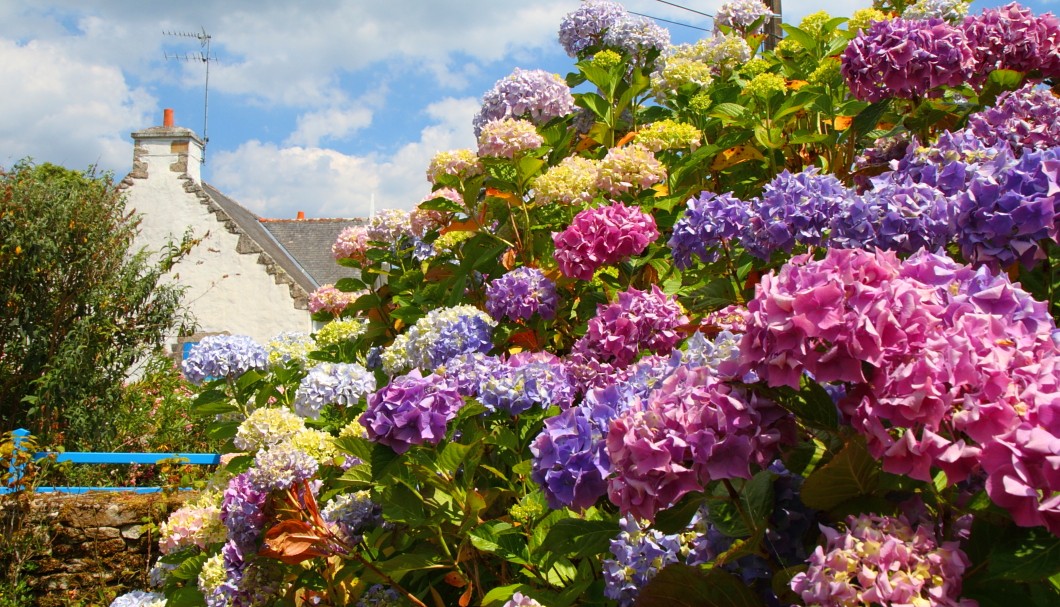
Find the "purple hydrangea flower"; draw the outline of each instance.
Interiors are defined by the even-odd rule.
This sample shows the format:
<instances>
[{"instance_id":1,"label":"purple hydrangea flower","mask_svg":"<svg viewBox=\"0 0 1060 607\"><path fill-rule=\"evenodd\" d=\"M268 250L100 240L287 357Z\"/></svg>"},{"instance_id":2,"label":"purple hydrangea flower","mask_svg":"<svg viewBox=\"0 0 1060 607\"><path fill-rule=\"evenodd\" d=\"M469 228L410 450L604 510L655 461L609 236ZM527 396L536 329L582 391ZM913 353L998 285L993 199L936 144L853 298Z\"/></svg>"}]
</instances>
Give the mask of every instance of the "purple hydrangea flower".
<instances>
[{"instance_id":1,"label":"purple hydrangea flower","mask_svg":"<svg viewBox=\"0 0 1060 607\"><path fill-rule=\"evenodd\" d=\"M1048 89L1042 88L1035 83L1030 83L1015 91L1007 91L998 96L996 106L970 115L966 129L987 146L992 146L1001 141L1007 143L1016 154L1021 153L1023 148L1043 149L1060 146L1060 99Z\"/></svg>"},{"instance_id":2,"label":"purple hydrangea flower","mask_svg":"<svg viewBox=\"0 0 1060 607\"><path fill-rule=\"evenodd\" d=\"M407 375L399 377L385 387L369 397L366 410L359 420L366 429L368 437L372 440L391 447L397 453L404 453L413 445L427 443L436 444L444 438L448 422L454 418L464 402L458 391L441 375L433 374L423 377L417 369Z\"/></svg>"},{"instance_id":3,"label":"purple hydrangea flower","mask_svg":"<svg viewBox=\"0 0 1060 607\"><path fill-rule=\"evenodd\" d=\"M1056 58L1060 45L1060 22L1050 13L1036 17L1030 9L1013 2L1002 7L985 9L979 14L967 17L962 26L966 37L973 51L976 63L976 80L980 82L991 72L997 69L1008 69L1023 72L1041 70L1044 77L1060 75L1056 70L1060 65L1060 61Z\"/></svg>"},{"instance_id":4,"label":"purple hydrangea flower","mask_svg":"<svg viewBox=\"0 0 1060 607\"><path fill-rule=\"evenodd\" d=\"M210 596L206 597L208 607L261 607L274 601L283 575L282 570L264 558L256 558L253 554L247 554L238 546L229 541L222 549L225 569L225 581Z\"/></svg>"},{"instance_id":5,"label":"purple hydrangea flower","mask_svg":"<svg viewBox=\"0 0 1060 607\"><path fill-rule=\"evenodd\" d=\"M497 82L492 89L484 95L481 109L473 121L475 136L479 136L485 124L490 121L508 118L526 118L536 125L542 125L555 118L565 116L574 111L574 100L569 88L560 76L543 70L524 70L517 68L512 74Z\"/></svg>"},{"instance_id":6,"label":"purple hydrangea flower","mask_svg":"<svg viewBox=\"0 0 1060 607\"><path fill-rule=\"evenodd\" d=\"M383 520L380 505L372 501L370 492L365 490L355 492L338 494L321 508L321 517L333 526L348 544L353 545L358 544L361 540L363 532L383 524Z\"/></svg>"},{"instance_id":7,"label":"purple hydrangea flower","mask_svg":"<svg viewBox=\"0 0 1060 607\"><path fill-rule=\"evenodd\" d=\"M672 251L675 266L681 269L687 269L693 265L693 256L697 256L703 263L711 263L717 260L718 254L716 247L727 246L729 242L738 237L749 224L750 218L750 208L749 204L733 196L731 192L719 195L712 192L703 191L697 198L688 199L686 210L674 226L672 235L668 243Z\"/></svg>"},{"instance_id":8,"label":"purple hydrangea flower","mask_svg":"<svg viewBox=\"0 0 1060 607\"><path fill-rule=\"evenodd\" d=\"M531 477L540 486L552 508L559 509L566 507L582 510L593 505L607 490L606 478L610 472L610 460L606 450L605 439L610 422L627 403L619 388L613 386L590 391L582 404L545 420L543 429L530 446L534 458Z\"/></svg>"},{"instance_id":9,"label":"purple hydrangea flower","mask_svg":"<svg viewBox=\"0 0 1060 607\"><path fill-rule=\"evenodd\" d=\"M626 15L611 26L604 35L604 44L610 47L620 49L634 58L641 59L651 51L664 51L670 44L670 34L668 30L658 25L651 19L635 15Z\"/></svg>"},{"instance_id":10,"label":"purple hydrangea flower","mask_svg":"<svg viewBox=\"0 0 1060 607\"><path fill-rule=\"evenodd\" d=\"M970 78L975 64L975 57L961 29L938 19L924 20L898 19L873 22L867 31L861 30L844 51L842 59L842 73L854 96L859 99L874 102L889 97L911 98L926 96L939 86L958 86Z\"/></svg>"},{"instance_id":11,"label":"purple hydrangea flower","mask_svg":"<svg viewBox=\"0 0 1060 607\"><path fill-rule=\"evenodd\" d=\"M579 57L581 53L587 49L601 45L608 29L627 16L627 12L625 8L616 2L609 0L584 0L579 8L565 16L561 23L559 33L559 42L570 57Z\"/></svg>"},{"instance_id":12,"label":"purple hydrangea flower","mask_svg":"<svg viewBox=\"0 0 1060 607\"><path fill-rule=\"evenodd\" d=\"M618 536L611 540L610 551L614 558L606 559L602 562L605 584L605 597L618 601L619 607L629 607L633 605L640 590L665 566L681 561L682 543L679 534L664 534L657 530L641 526L635 517L627 515L621 518L619 523L622 530Z\"/></svg>"},{"instance_id":13,"label":"purple hydrangea flower","mask_svg":"<svg viewBox=\"0 0 1060 607\"><path fill-rule=\"evenodd\" d=\"M816 168L810 168L794 175L786 170L779 174L765 187L761 197L751 202L750 219L745 229L741 241L748 252L767 261L776 250L791 253L796 244L805 245L819 245L824 243L829 224L851 192L831 174L819 174Z\"/></svg>"},{"instance_id":14,"label":"purple hydrangea flower","mask_svg":"<svg viewBox=\"0 0 1060 607\"><path fill-rule=\"evenodd\" d=\"M542 319L551 320L555 315L558 298L555 284L539 269L522 266L489 283L486 292L486 308L491 316L498 319L504 317L517 320L529 320L536 312Z\"/></svg>"},{"instance_id":15,"label":"purple hydrangea flower","mask_svg":"<svg viewBox=\"0 0 1060 607\"><path fill-rule=\"evenodd\" d=\"M974 176L967 191L960 194L957 200L958 210L956 218L957 240L966 259L978 264L987 264L997 270L1018 261L1028 268L1045 255L1038 243L1047 238L1057 240L1056 209L1060 187L1058 176L1060 169L1060 153L1056 147L1045 151L1027 151L1017 161L1007 152L1000 154Z\"/></svg>"},{"instance_id":16,"label":"purple hydrangea flower","mask_svg":"<svg viewBox=\"0 0 1060 607\"><path fill-rule=\"evenodd\" d=\"M599 306L595 317L589 321L587 333L575 343L572 353L607 363L613 361L616 366L623 367L629 366L643 349L658 354L669 354L682 337L676 329L689 322L675 298L666 296L657 285L652 285L651 291L643 291L633 288L619 294L617 303Z\"/></svg>"},{"instance_id":17,"label":"purple hydrangea flower","mask_svg":"<svg viewBox=\"0 0 1060 607\"><path fill-rule=\"evenodd\" d=\"M262 531L265 516L264 507L268 494L255 488L250 481L248 473L244 472L231 479L223 495L221 510L221 518L228 530L229 541L235 543L252 551L256 551Z\"/></svg>"},{"instance_id":18,"label":"purple hydrangea flower","mask_svg":"<svg viewBox=\"0 0 1060 607\"><path fill-rule=\"evenodd\" d=\"M876 139L872 147L867 148L854 160L853 179L858 191L863 192L871 186L870 178L873 174L887 170L892 160L897 160L906 156L911 140L906 136L901 136L885 137Z\"/></svg>"},{"instance_id":19,"label":"purple hydrangea flower","mask_svg":"<svg viewBox=\"0 0 1060 607\"><path fill-rule=\"evenodd\" d=\"M568 408L574 400L575 390L571 376L564 365L557 361L534 361L521 364L511 362L495 366L490 374L480 379L478 387L478 396L481 402L493 411L502 410L512 415L521 414L537 404L546 409L552 406Z\"/></svg>"},{"instance_id":20,"label":"purple hydrangea flower","mask_svg":"<svg viewBox=\"0 0 1060 607\"><path fill-rule=\"evenodd\" d=\"M479 385L481 378L490 376L496 368L504 364L499 358L487 355L480 352L473 352L455 356L449 359L444 366L444 375L449 382L456 387L459 394L466 397L477 397L479 393Z\"/></svg>"},{"instance_id":21,"label":"purple hydrangea flower","mask_svg":"<svg viewBox=\"0 0 1060 607\"><path fill-rule=\"evenodd\" d=\"M760 0L730 0L717 9L714 18L715 28L717 32L717 26L723 26L746 33L753 33L747 29L756 21L761 18L772 14L771 9Z\"/></svg>"},{"instance_id":22,"label":"purple hydrangea flower","mask_svg":"<svg viewBox=\"0 0 1060 607\"><path fill-rule=\"evenodd\" d=\"M359 363L322 363L312 368L301 381L295 396L295 410L300 416L318 419L322 408L330 403L347 407L358 403L361 398L376 390L375 376Z\"/></svg>"},{"instance_id":23,"label":"purple hydrangea flower","mask_svg":"<svg viewBox=\"0 0 1060 607\"><path fill-rule=\"evenodd\" d=\"M879 248L906 254L922 249L934 250L946 246L953 236L952 224L955 210L950 198L931 186L913 182L908 178L903 182L893 180L861 196L846 199L832 219L830 239L834 245L844 248Z\"/></svg>"},{"instance_id":24,"label":"purple hydrangea flower","mask_svg":"<svg viewBox=\"0 0 1060 607\"><path fill-rule=\"evenodd\" d=\"M543 607L543 605L529 596L525 595L520 592L515 592L509 600L504 603L501 607Z\"/></svg>"},{"instance_id":25,"label":"purple hydrangea flower","mask_svg":"<svg viewBox=\"0 0 1060 607\"><path fill-rule=\"evenodd\" d=\"M258 344L250 337L243 335L211 335L203 338L199 343L192 347L187 358L182 362L182 369L185 376L189 381L198 384L211 379L224 378L235 378L252 369L265 370L268 364L268 354L264 347Z\"/></svg>"},{"instance_id":26,"label":"purple hydrangea flower","mask_svg":"<svg viewBox=\"0 0 1060 607\"><path fill-rule=\"evenodd\" d=\"M643 252L659 235L654 218L637 207L628 207L619 201L607 206L586 209L575 216L571 225L561 233L553 233L556 261L564 275L584 280L591 280L596 270L601 266L616 263Z\"/></svg>"},{"instance_id":27,"label":"purple hydrangea flower","mask_svg":"<svg viewBox=\"0 0 1060 607\"><path fill-rule=\"evenodd\" d=\"M302 481L311 479L318 472L319 462L309 454L286 443L282 443L256 453L253 466L247 470L247 479L252 486L259 491L265 492L286 490Z\"/></svg>"}]
</instances>

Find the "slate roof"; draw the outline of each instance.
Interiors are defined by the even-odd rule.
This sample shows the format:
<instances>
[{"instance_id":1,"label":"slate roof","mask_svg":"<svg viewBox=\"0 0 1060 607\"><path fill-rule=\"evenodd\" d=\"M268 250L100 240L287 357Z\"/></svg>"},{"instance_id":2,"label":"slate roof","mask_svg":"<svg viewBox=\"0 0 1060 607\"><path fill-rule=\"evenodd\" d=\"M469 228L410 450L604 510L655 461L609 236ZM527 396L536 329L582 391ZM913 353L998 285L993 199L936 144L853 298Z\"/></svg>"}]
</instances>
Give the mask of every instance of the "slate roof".
<instances>
[{"instance_id":1,"label":"slate roof","mask_svg":"<svg viewBox=\"0 0 1060 607\"><path fill-rule=\"evenodd\" d=\"M202 188L217 205L221 207L237 225L241 231L264 251L307 293L311 293L321 285L335 282L340 278L355 275L355 271L337 264L331 255L331 247L341 230L347 226L363 224L365 219L313 219L291 220L263 219L208 184L202 182Z\"/></svg>"}]
</instances>

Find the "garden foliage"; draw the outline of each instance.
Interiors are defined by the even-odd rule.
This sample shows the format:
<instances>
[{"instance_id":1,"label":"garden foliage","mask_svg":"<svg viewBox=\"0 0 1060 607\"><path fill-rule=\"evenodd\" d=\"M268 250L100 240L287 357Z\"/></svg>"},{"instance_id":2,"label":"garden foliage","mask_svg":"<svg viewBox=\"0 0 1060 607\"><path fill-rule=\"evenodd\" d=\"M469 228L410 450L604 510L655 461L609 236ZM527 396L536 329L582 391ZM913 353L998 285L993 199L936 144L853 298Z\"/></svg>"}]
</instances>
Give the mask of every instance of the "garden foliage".
<instances>
[{"instance_id":1,"label":"garden foliage","mask_svg":"<svg viewBox=\"0 0 1060 607\"><path fill-rule=\"evenodd\" d=\"M670 46L667 32L606 0L589 0L562 21L559 41L578 63L566 80L538 70L518 70L488 93L474 123L480 148L439 153L426 171L433 191L411 212L387 211L342 234L333 249L338 262L361 272L315 294L312 306L320 319L335 319L312 337L286 335L266 347L229 337L200 345L185 369L204 384L193 406L236 454L209 490L167 523L159 571L168 605L715 605L1055 605L1060 599L1060 354L1057 343L1057 204L1060 193L1060 103L1048 87L1060 81L1060 20L1011 5L965 17L967 5L945 1L859 11L850 20L817 13L791 26L773 51L761 51L764 6L737 0L720 11L715 35L691 45Z\"/></svg>"}]
</instances>

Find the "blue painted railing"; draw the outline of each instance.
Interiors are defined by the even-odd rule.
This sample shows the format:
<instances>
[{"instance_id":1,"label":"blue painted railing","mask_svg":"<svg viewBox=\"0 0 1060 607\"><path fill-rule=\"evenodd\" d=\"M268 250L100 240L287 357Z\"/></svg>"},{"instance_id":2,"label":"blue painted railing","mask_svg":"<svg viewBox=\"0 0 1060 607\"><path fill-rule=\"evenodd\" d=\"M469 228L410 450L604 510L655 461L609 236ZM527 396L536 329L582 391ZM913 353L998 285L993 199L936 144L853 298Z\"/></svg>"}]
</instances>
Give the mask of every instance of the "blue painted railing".
<instances>
[{"instance_id":1,"label":"blue painted railing","mask_svg":"<svg viewBox=\"0 0 1060 607\"><path fill-rule=\"evenodd\" d=\"M167 461L179 460L179 464L206 465L216 465L220 463L220 455L204 453L143 453L131 452L127 453L107 452L37 452L32 454L33 459L42 459L55 454L55 462L68 462L80 464L157 464ZM141 493L156 493L161 491L162 487L62 487L45 486L33 488L37 492L83 493L90 491L119 491ZM13 492L21 488L19 481L23 476L21 466L15 466L13 457L9 469L12 480L9 487L0 487L0 494ZM29 436L30 432L24 429L12 431L14 451L22 450L23 441Z\"/></svg>"}]
</instances>

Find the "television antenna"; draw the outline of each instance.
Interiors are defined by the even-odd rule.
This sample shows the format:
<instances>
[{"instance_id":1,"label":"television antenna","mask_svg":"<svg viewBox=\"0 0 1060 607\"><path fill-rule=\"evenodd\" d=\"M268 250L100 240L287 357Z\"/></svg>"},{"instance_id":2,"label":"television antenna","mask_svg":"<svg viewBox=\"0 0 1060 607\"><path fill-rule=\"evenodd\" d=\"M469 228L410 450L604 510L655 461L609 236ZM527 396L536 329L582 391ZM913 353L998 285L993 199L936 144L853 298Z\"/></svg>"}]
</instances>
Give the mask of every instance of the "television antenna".
<instances>
[{"instance_id":1,"label":"television antenna","mask_svg":"<svg viewBox=\"0 0 1060 607\"><path fill-rule=\"evenodd\" d=\"M199 41L201 50L197 52L178 54L164 51L165 60L176 60L188 62L198 61L205 65L204 103L202 137L203 135L203 151L201 163L205 165L206 157L206 147L209 141L207 128L208 124L208 102L209 68L211 62L216 62L217 58L210 53L211 35L206 32L205 28L201 28L201 32L163 31L163 35L195 39Z\"/></svg>"}]
</instances>

